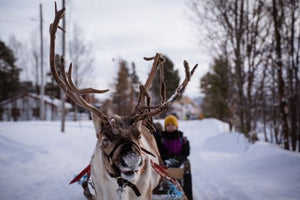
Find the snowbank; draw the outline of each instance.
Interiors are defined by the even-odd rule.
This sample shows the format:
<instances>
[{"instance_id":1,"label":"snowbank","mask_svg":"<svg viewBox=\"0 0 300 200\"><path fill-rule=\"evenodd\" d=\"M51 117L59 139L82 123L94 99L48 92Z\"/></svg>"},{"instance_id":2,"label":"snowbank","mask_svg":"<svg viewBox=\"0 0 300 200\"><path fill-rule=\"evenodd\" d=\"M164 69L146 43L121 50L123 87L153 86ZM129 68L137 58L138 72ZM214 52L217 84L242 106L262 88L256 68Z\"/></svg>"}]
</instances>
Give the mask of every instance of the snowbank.
<instances>
[{"instance_id":1,"label":"snowbank","mask_svg":"<svg viewBox=\"0 0 300 200\"><path fill-rule=\"evenodd\" d=\"M232 133L224 132L226 133L221 133L207 139L203 145L202 145L201 149L217 152L229 153L233 153L237 154L238 153L242 153L248 150L251 144L249 144L248 139L243 136L242 134L238 133Z\"/></svg>"}]
</instances>

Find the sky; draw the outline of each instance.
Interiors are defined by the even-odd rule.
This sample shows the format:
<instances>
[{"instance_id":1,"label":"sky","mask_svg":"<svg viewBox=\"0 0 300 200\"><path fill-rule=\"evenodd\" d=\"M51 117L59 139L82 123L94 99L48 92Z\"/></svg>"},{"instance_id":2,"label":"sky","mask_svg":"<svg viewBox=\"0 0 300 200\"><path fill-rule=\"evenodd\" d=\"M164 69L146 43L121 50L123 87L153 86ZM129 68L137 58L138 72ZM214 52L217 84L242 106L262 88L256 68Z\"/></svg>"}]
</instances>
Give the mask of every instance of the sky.
<instances>
[{"instance_id":1,"label":"sky","mask_svg":"<svg viewBox=\"0 0 300 200\"><path fill-rule=\"evenodd\" d=\"M118 66L116 62L119 58L124 59L130 63L135 62L136 66L136 70L140 80L144 81L148 75L152 62L144 61L142 57L152 57L158 52L168 56L178 70L182 81L184 77L184 72L183 61L187 60L191 67L198 63L199 65L195 74L185 92L185 95L192 96L200 95L199 80L208 70L211 59L207 50L199 44L200 33L197 30L197 25L192 22L192 14L187 4L187 0L129 0L125 1L115 0L106 1L102 0L71 0L73 1L66 1L67 42L71 35L67 32L76 24L82 31L82 35L86 43L90 44L91 48L91 55L94 59L93 87L101 89L111 88L112 84L117 76ZM21 42L28 42L32 37L39 46L39 4L43 3L43 21L44 43L45 49L49 49L49 39L48 28L54 17L54 1L50 0L0 0L0 40L7 41L12 34ZM45 53L45 67L47 71L49 70L48 59L48 54ZM61 1L57 1L59 9L61 7Z\"/></svg>"}]
</instances>

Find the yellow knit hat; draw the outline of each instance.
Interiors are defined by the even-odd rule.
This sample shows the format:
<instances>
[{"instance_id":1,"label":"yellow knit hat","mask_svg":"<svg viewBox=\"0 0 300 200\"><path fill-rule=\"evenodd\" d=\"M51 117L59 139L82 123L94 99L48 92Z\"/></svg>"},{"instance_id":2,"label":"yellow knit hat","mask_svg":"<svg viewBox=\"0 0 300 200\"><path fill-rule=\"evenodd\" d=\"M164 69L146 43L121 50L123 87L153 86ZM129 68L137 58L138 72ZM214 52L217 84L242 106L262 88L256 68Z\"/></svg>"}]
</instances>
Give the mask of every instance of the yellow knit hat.
<instances>
[{"instance_id":1,"label":"yellow knit hat","mask_svg":"<svg viewBox=\"0 0 300 200\"><path fill-rule=\"evenodd\" d=\"M165 120L164 125L165 127L170 124L171 124L175 125L178 130L178 121L176 117L172 115L170 115L166 117Z\"/></svg>"}]
</instances>

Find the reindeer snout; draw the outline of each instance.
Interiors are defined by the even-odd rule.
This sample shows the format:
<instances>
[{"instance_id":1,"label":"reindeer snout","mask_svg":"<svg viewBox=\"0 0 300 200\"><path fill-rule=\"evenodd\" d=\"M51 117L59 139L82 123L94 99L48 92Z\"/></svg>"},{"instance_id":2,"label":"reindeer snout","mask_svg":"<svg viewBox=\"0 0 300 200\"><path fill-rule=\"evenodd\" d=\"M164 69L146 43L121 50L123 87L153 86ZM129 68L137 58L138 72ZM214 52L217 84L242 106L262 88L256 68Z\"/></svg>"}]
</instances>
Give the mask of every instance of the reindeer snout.
<instances>
[{"instance_id":1,"label":"reindeer snout","mask_svg":"<svg viewBox=\"0 0 300 200\"><path fill-rule=\"evenodd\" d=\"M129 153L125 155L121 158L120 163L123 167L127 168L131 168L133 170L138 170L138 169L142 164L142 159L141 155L137 154L137 153L132 152L130 153Z\"/></svg>"},{"instance_id":2,"label":"reindeer snout","mask_svg":"<svg viewBox=\"0 0 300 200\"><path fill-rule=\"evenodd\" d=\"M142 157L140 154L139 150L135 144L131 143L126 143L128 144L123 145L121 149L121 151L123 155L120 159L120 165L121 163L122 167L131 168L134 170L136 170L137 167L141 166L142 162Z\"/></svg>"},{"instance_id":3,"label":"reindeer snout","mask_svg":"<svg viewBox=\"0 0 300 200\"><path fill-rule=\"evenodd\" d=\"M143 161L139 148L135 143L129 142L123 145L120 150L121 152L121 156L119 160L119 167L122 178L126 179L129 181L134 183L138 178L140 170L142 167Z\"/></svg>"},{"instance_id":4,"label":"reindeer snout","mask_svg":"<svg viewBox=\"0 0 300 200\"><path fill-rule=\"evenodd\" d=\"M126 179L129 181L134 183L138 178L140 170L142 167L143 159L142 161L142 157L139 153L133 152L131 152L124 155L120 158L120 162L119 167L121 174L122 178Z\"/></svg>"}]
</instances>

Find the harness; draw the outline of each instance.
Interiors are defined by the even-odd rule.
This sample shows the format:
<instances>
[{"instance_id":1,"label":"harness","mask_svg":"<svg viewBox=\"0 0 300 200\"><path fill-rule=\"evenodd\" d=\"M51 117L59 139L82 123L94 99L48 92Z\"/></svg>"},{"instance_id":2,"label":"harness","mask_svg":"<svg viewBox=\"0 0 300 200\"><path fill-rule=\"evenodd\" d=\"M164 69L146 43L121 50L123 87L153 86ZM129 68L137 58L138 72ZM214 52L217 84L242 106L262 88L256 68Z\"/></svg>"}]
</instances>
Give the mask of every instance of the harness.
<instances>
[{"instance_id":1,"label":"harness","mask_svg":"<svg viewBox=\"0 0 300 200\"><path fill-rule=\"evenodd\" d=\"M113 156L116 150L122 146L126 145L127 144L132 144L137 147L137 148L140 154L142 150L143 151L148 154L154 157L155 157L155 155L149 151L142 147L141 147L134 142L125 140L126 141L122 140L124 141L119 141L115 146L114 148L109 155L105 155L107 156L109 161L111 165L113 164L112 161Z\"/></svg>"},{"instance_id":2,"label":"harness","mask_svg":"<svg viewBox=\"0 0 300 200\"><path fill-rule=\"evenodd\" d=\"M147 150L142 147L140 147L135 143L131 141L120 141L114 148L110 154L106 155L111 165L113 172L114 173L112 173L107 170L107 172L112 178L116 178L118 186L117 192L121 195L124 190L125 187L128 186L133 190L136 195L136 196L140 196L141 194L137 187L132 183L126 179L122 178L120 172L118 168L112 161L113 156L115 152L118 148L123 146L127 144L132 144L137 147L139 152L143 151L144 152L154 157L156 157L154 154ZM91 171L91 166L90 164L76 176L74 178L69 184L74 184L72 183L78 182L83 188L85 197L89 200L94 200L96 199L94 195L90 192L89 185L94 189L94 187L90 179ZM170 188L169 193L168 191L169 195L173 200L172 195L181 197L183 193L177 190L175 186L179 183L176 180L168 176L166 169L166 167L161 166L153 161L151 158L150 161L152 167L162 178L167 180L169 184Z\"/></svg>"},{"instance_id":3,"label":"harness","mask_svg":"<svg viewBox=\"0 0 300 200\"><path fill-rule=\"evenodd\" d=\"M116 150L127 144L132 144L137 147L137 148L140 153L142 149L135 143L131 141L128 141L124 140L126 141L121 141L117 143L112 151L109 155L106 155L110 163L113 170L113 173L110 173L107 169L107 173L113 178L115 178L117 179L117 183L119 187L117 191L120 195L121 195L124 190L125 187L128 186L135 192L136 196L140 196L141 194L137 187L134 184L127 180L122 178L118 167L112 161L113 156Z\"/></svg>"},{"instance_id":4,"label":"harness","mask_svg":"<svg viewBox=\"0 0 300 200\"><path fill-rule=\"evenodd\" d=\"M131 141L125 141L124 140L117 143L114 148L109 155L105 155L109 161L110 164L113 171L113 173L112 173L107 170L107 172L112 178L116 178L117 179L117 183L119 187L117 191L117 192L121 194L124 190L125 187L128 186L133 190L136 195L136 196L140 196L141 194L137 187L134 184L127 180L121 177L120 171L118 167L112 161L112 159L116 150L121 147L127 144L133 144L138 150L140 152L142 151L154 157L156 157L154 154L142 147ZM89 165L76 176L75 176L69 184L74 184L72 183L78 182L83 186L84 192L85 197L89 200L94 200L95 196L90 192L88 185L90 184L93 189L94 189L92 182L90 180L91 170L91 166L89 163Z\"/></svg>"},{"instance_id":5,"label":"harness","mask_svg":"<svg viewBox=\"0 0 300 200\"><path fill-rule=\"evenodd\" d=\"M167 180L170 189L168 191L169 198L167 199L177 199L177 197L180 197L184 194L175 187L178 183L176 180L168 176L166 169L167 168L156 163L151 159L150 158L150 162L152 167L162 178ZM90 192L89 185L94 189L93 185L90 179L91 169L91 165L89 164L86 168L79 173L69 184L74 184L72 183L78 182L82 187L84 191L84 196L89 200L95 200L95 196ZM113 174L109 173L111 177L116 178L118 183L119 187L116 191L121 195L125 187L128 186L134 191L137 196L140 196L141 194L136 186L132 183L127 180L120 177L115 177Z\"/></svg>"},{"instance_id":6,"label":"harness","mask_svg":"<svg viewBox=\"0 0 300 200\"><path fill-rule=\"evenodd\" d=\"M140 146L135 143L131 141L125 140L121 141L119 141L115 146L111 153L107 156L108 159L114 172L115 173L109 173L111 172L107 171L110 176L117 179L117 182L119 186L118 192L122 193L125 187L128 186L135 192L136 196L140 196L141 194L137 187L134 184L127 180L122 178L118 167L112 161L113 156L116 150L127 144L131 144L137 148L140 154L142 150L143 151L148 154L154 157L155 157L155 155L149 151Z\"/></svg>"}]
</instances>

